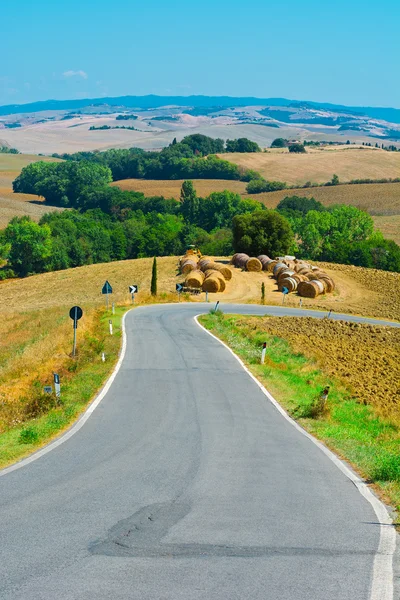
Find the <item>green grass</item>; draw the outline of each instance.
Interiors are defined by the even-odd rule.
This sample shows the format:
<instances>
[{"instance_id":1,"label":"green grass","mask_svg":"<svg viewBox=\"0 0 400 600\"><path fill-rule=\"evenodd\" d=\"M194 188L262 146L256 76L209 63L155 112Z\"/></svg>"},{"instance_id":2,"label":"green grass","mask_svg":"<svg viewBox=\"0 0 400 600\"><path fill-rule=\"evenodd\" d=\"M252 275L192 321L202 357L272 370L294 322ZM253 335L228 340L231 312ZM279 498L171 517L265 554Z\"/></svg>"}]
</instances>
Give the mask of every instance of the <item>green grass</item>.
<instances>
[{"instance_id":1,"label":"green grass","mask_svg":"<svg viewBox=\"0 0 400 600\"><path fill-rule=\"evenodd\" d=\"M76 360L71 359L67 372L60 378L61 388L61 398L59 404L37 418L27 420L20 424L5 431L0 437L0 467L4 467L9 464L21 459L43 446L71 425L85 409L89 403L101 388L110 374L117 360L121 344L122 328L122 318L128 307L116 307L115 314L103 313L99 318L98 328L95 336L86 338L82 344ZM109 336L109 319L113 320L113 336ZM106 362L102 363L101 354L104 350L106 357Z\"/></svg>"},{"instance_id":2,"label":"green grass","mask_svg":"<svg viewBox=\"0 0 400 600\"><path fill-rule=\"evenodd\" d=\"M397 425L381 418L375 414L372 407L357 403L342 383L321 371L313 360L293 351L289 343L284 339L274 336L266 335L261 329L247 326L245 317L208 314L200 317L200 322L221 339L228 344L287 411L294 418L305 428L338 454L349 461L365 478L375 484L384 496L396 509L400 511L400 431ZM317 418L308 418L311 406L326 385L331 385L327 406L327 411ZM263 342L267 342L265 365L260 364L261 350ZM252 324L256 318L252 317Z\"/></svg>"}]
</instances>

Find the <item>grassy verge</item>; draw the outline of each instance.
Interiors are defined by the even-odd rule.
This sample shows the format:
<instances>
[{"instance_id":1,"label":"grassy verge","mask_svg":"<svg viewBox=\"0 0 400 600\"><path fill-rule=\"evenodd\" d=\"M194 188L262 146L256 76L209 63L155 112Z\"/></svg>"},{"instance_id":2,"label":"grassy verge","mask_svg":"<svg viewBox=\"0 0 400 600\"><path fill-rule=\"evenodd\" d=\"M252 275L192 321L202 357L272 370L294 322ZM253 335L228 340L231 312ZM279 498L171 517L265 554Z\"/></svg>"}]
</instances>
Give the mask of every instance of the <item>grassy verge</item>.
<instances>
[{"instance_id":1,"label":"grassy verge","mask_svg":"<svg viewBox=\"0 0 400 600\"><path fill-rule=\"evenodd\" d=\"M123 315L129 307L116 307L114 315L97 310L94 316L94 327L78 345L78 353L75 359L70 358L60 369L61 397L59 401L52 395L44 395L41 380L36 381L29 397L21 398L20 402L25 414L32 418L16 419L15 425L6 429L0 436L0 468L20 459L38 449L71 425L87 406L90 401L100 389L111 372L117 360L121 344ZM113 335L109 336L109 319L113 320ZM105 362L101 361L103 351L105 355Z\"/></svg>"},{"instance_id":2,"label":"grassy verge","mask_svg":"<svg viewBox=\"0 0 400 600\"><path fill-rule=\"evenodd\" d=\"M349 389L342 380L327 373L316 360L293 349L292 345L281 337L266 333L262 326L264 318L245 318L241 316L225 316L217 313L203 316L199 319L204 326L230 346L234 351L281 404L300 424L343 458L347 459L361 475L371 482L382 497L399 511L400 507L400 429L396 423L377 414L372 406L357 402ZM327 385L331 385L327 406L317 417L311 418L316 401L321 395L321 390ZM262 342L267 342L265 365L260 364Z\"/></svg>"}]
</instances>

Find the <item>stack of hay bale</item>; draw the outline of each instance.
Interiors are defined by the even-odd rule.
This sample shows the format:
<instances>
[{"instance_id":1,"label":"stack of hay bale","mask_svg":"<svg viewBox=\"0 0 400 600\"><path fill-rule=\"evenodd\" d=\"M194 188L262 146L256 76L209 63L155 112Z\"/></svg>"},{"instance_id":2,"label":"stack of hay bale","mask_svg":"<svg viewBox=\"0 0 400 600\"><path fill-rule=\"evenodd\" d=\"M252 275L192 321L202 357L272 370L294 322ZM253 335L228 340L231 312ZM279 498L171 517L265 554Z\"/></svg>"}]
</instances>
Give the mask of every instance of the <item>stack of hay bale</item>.
<instances>
[{"instance_id":1,"label":"stack of hay bale","mask_svg":"<svg viewBox=\"0 0 400 600\"><path fill-rule=\"evenodd\" d=\"M241 268L247 271L255 272L259 272L263 269L263 265L259 259L255 257L250 257L246 254L242 253L237 253L232 256L231 263L236 267Z\"/></svg>"},{"instance_id":2,"label":"stack of hay bale","mask_svg":"<svg viewBox=\"0 0 400 600\"><path fill-rule=\"evenodd\" d=\"M335 284L331 277L317 267L311 265L303 261L297 260L278 259L275 261L271 261L266 269L272 271L277 281L279 291L286 287L290 292L297 291L300 296L311 298L315 298L321 294L334 292Z\"/></svg>"},{"instance_id":3,"label":"stack of hay bale","mask_svg":"<svg viewBox=\"0 0 400 600\"><path fill-rule=\"evenodd\" d=\"M185 275L198 268L199 257L197 255L193 254L185 254L184 256L180 258L179 265L180 272Z\"/></svg>"},{"instance_id":4,"label":"stack of hay bale","mask_svg":"<svg viewBox=\"0 0 400 600\"><path fill-rule=\"evenodd\" d=\"M232 272L228 267L209 258L203 258L199 260L197 256L189 255L191 256L185 256L180 259L180 269L182 273L186 275L185 282L185 287L215 293L224 291L226 287L226 281L232 280Z\"/></svg>"}]
</instances>

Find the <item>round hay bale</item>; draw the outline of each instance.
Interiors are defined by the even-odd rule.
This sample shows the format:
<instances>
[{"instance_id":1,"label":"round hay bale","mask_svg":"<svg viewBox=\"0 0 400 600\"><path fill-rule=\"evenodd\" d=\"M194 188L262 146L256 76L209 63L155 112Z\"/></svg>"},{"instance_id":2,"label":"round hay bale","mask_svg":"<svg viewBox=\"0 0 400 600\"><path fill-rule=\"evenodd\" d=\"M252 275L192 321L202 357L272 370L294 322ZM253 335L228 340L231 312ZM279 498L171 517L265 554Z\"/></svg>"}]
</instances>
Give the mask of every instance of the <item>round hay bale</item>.
<instances>
[{"instance_id":1,"label":"round hay bale","mask_svg":"<svg viewBox=\"0 0 400 600\"><path fill-rule=\"evenodd\" d=\"M321 290L319 286L313 281L308 281L306 282L302 282L298 284L298 294L301 296L311 298L316 298L321 292Z\"/></svg>"},{"instance_id":2,"label":"round hay bale","mask_svg":"<svg viewBox=\"0 0 400 600\"><path fill-rule=\"evenodd\" d=\"M220 289L220 281L217 277L211 276L205 279L202 285L202 289L204 292L217 293Z\"/></svg>"},{"instance_id":3,"label":"round hay bale","mask_svg":"<svg viewBox=\"0 0 400 600\"><path fill-rule=\"evenodd\" d=\"M279 272L279 273L277 277L278 283L280 280L280 279L288 277L291 277L296 273L292 270L287 268L285 269Z\"/></svg>"},{"instance_id":4,"label":"round hay bale","mask_svg":"<svg viewBox=\"0 0 400 600\"><path fill-rule=\"evenodd\" d=\"M257 257L260 262L261 262L263 271L264 270L267 270L267 265L268 263L271 259L266 255L260 255Z\"/></svg>"},{"instance_id":5,"label":"round hay bale","mask_svg":"<svg viewBox=\"0 0 400 600\"><path fill-rule=\"evenodd\" d=\"M276 262L276 263L273 267L273 274L275 278L281 270L287 268L287 266L285 263L281 262Z\"/></svg>"},{"instance_id":6,"label":"round hay bale","mask_svg":"<svg viewBox=\"0 0 400 600\"><path fill-rule=\"evenodd\" d=\"M328 293L332 293L335 289L335 284L331 277L325 276L321 276L320 275L319 280L326 284L326 290Z\"/></svg>"},{"instance_id":7,"label":"round hay bale","mask_svg":"<svg viewBox=\"0 0 400 600\"><path fill-rule=\"evenodd\" d=\"M284 287L285 287L291 292L295 291L297 288L298 283L295 279L291 277L287 277L280 280L278 284L278 289L281 293Z\"/></svg>"},{"instance_id":8,"label":"round hay bale","mask_svg":"<svg viewBox=\"0 0 400 600\"><path fill-rule=\"evenodd\" d=\"M190 288L194 288L201 289L203 283L205 278L205 276L203 272L199 270L194 270L189 273L185 280L185 286Z\"/></svg>"},{"instance_id":9,"label":"round hay bale","mask_svg":"<svg viewBox=\"0 0 400 600\"><path fill-rule=\"evenodd\" d=\"M273 260L272 260L267 263L267 271L269 272L273 272L274 267L275 267L278 262L279 261Z\"/></svg>"},{"instance_id":10,"label":"round hay bale","mask_svg":"<svg viewBox=\"0 0 400 600\"><path fill-rule=\"evenodd\" d=\"M227 281L230 281L232 277L232 271L225 265L219 263L213 262L210 266L209 268L213 269L221 273Z\"/></svg>"},{"instance_id":11,"label":"round hay bale","mask_svg":"<svg viewBox=\"0 0 400 600\"><path fill-rule=\"evenodd\" d=\"M246 262L246 270L250 272L258 272L262 270L262 265L260 261L256 258L254 257L250 257Z\"/></svg>"},{"instance_id":12,"label":"round hay bale","mask_svg":"<svg viewBox=\"0 0 400 600\"><path fill-rule=\"evenodd\" d=\"M212 269L208 269L210 270L205 271L205 278L213 277L219 280L220 284L220 292L225 291L226 285L224 277L219 271Z\"/></svg>"},{"instance_id":13,"label":"round hay bale","mask_svg":"<svg viewBox=\"0 0 400 600\"><path fill-rule=\"evenodd\" d=\"M193 259L187 259L186 261L182 263L181 268L181 273L185 275L192 271L193 270L197 269L197 262L192 260Z\"/></svg>"},{"instance_id":14,"label":"round hay bale","mask_svg":"<svg viewBox=\"0 0 400 600\"><path fill-rule=\"evenodd\" d=\"M235 260L234 265L239 268L243 268L243 270L246 266L246 262L249 260L249 256L247 254L243 253L238 253L235 258Z\"/></svg>"},{"instance_id":15,"label":"round hay bale","mask_svg":"<svg viewBox=\"0 0 400 600\"><path fill-rule=\"evenodd\" d=\"M193 254L185 254L185 255L181 257L179 263L181 267L183 263L188 260L191 260L197 263L199 262L199 258L197 255Z\"/></svg>"},{"instance_id":16,"label":"round hay bale","mask_svg":"<svg viewBox=\"0 0 400 600\"><path fill-rule=\"evenodd\" d=\"M200 270L201 269L203 272L207 267L208 269L208 265L212 264L213 261L211 259L207 258L203 258L199 261L198 265Z\"/></svg>"},{"instance_id":17,"label":"round hay bale","mask_svg":"<svg viewBox=\"0 0 400 600\"><path fill-rule=\"evenodd\" d=\"M313 280L309 283L315 284L318 288L321 294L323 294L325 291L325 287L322 281L317 280Z\"/></svg>"}]
</instances>

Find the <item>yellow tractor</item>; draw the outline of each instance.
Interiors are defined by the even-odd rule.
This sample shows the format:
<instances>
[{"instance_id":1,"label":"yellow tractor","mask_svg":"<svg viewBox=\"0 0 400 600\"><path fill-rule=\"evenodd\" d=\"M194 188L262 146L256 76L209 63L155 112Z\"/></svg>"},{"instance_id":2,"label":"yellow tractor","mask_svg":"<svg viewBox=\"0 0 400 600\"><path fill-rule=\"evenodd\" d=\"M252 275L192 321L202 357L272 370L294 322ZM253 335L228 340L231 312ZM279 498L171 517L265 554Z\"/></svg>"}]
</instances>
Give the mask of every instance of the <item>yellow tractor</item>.
<instances>
[{"instance_id":1,"label":"yellow tractor","mask_svg":"<svg viewBox=\"0 0 400 600\"><path fill-rule=\"evenodd\" d=\"M201 259L202 255L199 249L194 245L188 245L186 249L185 254L187 256L194 255L198 256L199 259Z\"/></svg>"}]
</instances>

